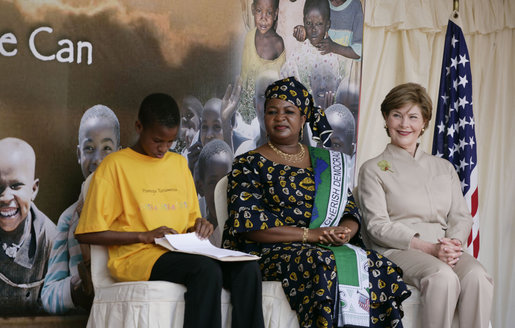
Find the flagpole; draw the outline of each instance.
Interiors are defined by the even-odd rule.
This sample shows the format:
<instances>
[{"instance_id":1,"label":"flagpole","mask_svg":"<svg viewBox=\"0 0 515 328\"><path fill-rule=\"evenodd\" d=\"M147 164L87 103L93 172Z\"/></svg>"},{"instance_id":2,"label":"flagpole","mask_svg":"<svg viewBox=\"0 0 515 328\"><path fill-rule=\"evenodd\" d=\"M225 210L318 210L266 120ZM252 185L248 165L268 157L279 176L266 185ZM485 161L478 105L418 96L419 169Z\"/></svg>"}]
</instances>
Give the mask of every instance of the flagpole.
<instances>
[{"instance_id":1,"label":"flagpole","mask_svg":"<svg viewBox=\"0 0 515 328\"><path fill-rule=\"evenodd\" d=\"M456 19L458 18L459 14L459 0L453 0L453 10L452 17Z\"/></svg>"}]
</instances>

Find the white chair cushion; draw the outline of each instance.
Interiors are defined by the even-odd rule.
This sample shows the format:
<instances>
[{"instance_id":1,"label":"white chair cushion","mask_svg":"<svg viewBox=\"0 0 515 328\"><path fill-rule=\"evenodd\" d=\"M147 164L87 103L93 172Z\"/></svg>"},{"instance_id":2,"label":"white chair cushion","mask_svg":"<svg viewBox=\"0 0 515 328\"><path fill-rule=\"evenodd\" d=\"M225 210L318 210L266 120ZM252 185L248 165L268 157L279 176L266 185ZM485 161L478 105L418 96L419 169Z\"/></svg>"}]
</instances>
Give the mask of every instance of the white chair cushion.
<instances>
[{"instance_id":1,"label":"white chair cushion","mask_svg":"<svg viewBox=\"0 0 515 328\"><path fill-rule=\"evenodd\" d=\"M266 327L289 328L299 327L296 314L290 307L283 290L280 282L263 282L263 309ZM416 328L421 327L420 305L420 293L415 286L407 285L412 294L408 299L403 302L403 307L405 316L402 320L404 328ZM228 179L225 175L217 184L215 188L215 202L218 224L221 228L218 232L221 238L224 224L228 217L227 202L227 189ZM459 322L457 313L455 313L452 324L452 328L459 328Z\"/></svg>"},{"instance_id":2,"label":"white chair cushion","mask_svg":"<svg viewBox=\"0 0 515 328\"><path fill-rule=\"evenodd\" d=\"M183 327L184 317L184 295L186 288L182 285L164 281L148 281L116 282L109 274L107 267L107 248L103 246L91 245L91 264L92 278L95 289L95 297L88 321L87 327L131 328L142 327ZM224 327L230 327L231 317L230 293L223 289L222 294L222 322Z\"/></svg>"}]
</instances>

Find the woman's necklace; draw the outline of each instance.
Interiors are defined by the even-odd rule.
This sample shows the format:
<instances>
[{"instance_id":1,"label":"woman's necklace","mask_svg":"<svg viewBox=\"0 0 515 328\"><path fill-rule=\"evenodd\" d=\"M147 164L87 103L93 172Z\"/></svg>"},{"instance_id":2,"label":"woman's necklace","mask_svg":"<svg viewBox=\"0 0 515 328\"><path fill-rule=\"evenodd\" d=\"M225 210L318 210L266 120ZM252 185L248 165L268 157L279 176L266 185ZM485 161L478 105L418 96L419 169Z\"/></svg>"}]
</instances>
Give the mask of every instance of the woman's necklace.
<instances>
[{"instance_id":1,"label":"woman's necklace","mask_svg":"<svg viewBox=\"0 0 515 328\"><path fill-rule=\"evenodd\" d=\"M284 152L280 150L276 147L269 141L268 140L268 144L271 149L282 158L287 161L296 163L302 161L305 155L305 150L301 143L297 143L300 147L300 151L298 153L294 154L289 154Z\"/></svg>"}]
</instances>

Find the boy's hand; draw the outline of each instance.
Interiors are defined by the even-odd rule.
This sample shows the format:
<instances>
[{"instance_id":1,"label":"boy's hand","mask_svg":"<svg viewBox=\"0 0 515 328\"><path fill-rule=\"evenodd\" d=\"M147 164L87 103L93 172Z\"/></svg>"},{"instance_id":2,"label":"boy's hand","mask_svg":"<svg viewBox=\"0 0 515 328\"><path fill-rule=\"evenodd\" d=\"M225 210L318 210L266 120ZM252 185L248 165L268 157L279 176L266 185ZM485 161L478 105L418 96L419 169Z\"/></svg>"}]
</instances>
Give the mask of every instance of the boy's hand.
<instances>
[{"instance_id":1,"label":"boy's hand","mask_svg":"<svg viewBox=\"0 0 515 328\"><path fill-rule=\"evenodd\" d=\"M335 47L337 44L329 37L327 37L319 42L316 47L321 53L323 55L336 52Z\"/></svg>"},{"instance_id":2,"label":"boy's hand","mask_svg":"<svg viewBox=\"0 0 515 328\"><path fill-rule=\"evenodd\" d=\"M155 230L140 233L139 238L140 242L143 243L154 243L154 239L164 237L165 234L178 234L176 233L178 232L171 228L165 226L161 226L161 227L154 229Z\"/></svg>"},{"instance_id":3,"label":"boy's hand","mask_svg":"<svg viewBox=\"0 0 515 328\"><path fill-rule=\"evenodd\" d=\"M294 30L293 35L297 41L302 42L304 42L306 38L306 31L303 25L298 25L294 27Z\"/></svg>"},{"instance_id":4,"label":"boy's hand","mask_svg":"<svg viewBox=\"0 0 515 328\"><path fill-rule=\"evenodd\" d=\"M333 91L327 91L325 92L323 108L324 110L328 108L332 105L334 104L335 94Z\"/></svg>"},{"instance_id":5,"label":"boy's hand","mask_svg":"<svg viewBox=\"0 0 515 328\"><path fill-rule=\"evenodd\" d=\"M196 233L200 239L204 239L207 238L213 233L214 229L213 225L206 219L204 218L197 218L194 226L192 230L196 232Z\"/></svg>"},{"instance_id":6,"label":"boy's hand","mask_svg":"<svg viewBox=\"0 0 515 328\"><path fill-rule=\"evenodd\" d=\"M239 78L234 86L234 88L230 83L227 88L224 96L222 100L221 113L222 122L230 121L236 110L240 97L242 89L242 82Z\"/></svg>"}]
</instances>

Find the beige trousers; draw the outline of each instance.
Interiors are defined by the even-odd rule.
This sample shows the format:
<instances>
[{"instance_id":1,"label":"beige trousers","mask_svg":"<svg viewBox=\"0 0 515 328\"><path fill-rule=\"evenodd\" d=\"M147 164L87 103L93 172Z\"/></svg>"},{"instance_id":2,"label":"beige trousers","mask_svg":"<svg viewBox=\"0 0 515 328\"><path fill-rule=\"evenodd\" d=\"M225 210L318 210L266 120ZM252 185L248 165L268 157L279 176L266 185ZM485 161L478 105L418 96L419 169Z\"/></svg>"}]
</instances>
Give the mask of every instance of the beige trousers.
<instances>
[{"instance_id":1,"label":"beige trousers","mask_svg":"<svg viewBox=\"0 0 515 328\"><path fill-rule=\"evenodd\" d=\"M493 280L487 273L483 266L472 256L464 252L456 266L452 268L434 256L415 250L391 250L384 253L388 258L393 261L403 270L405 282L418 288L421 294L422 316L423 328L450 328L456 307L458 308L460 327L483 328L488 328L490 317L493 295Z\"/></svg>"}]
</instances>

